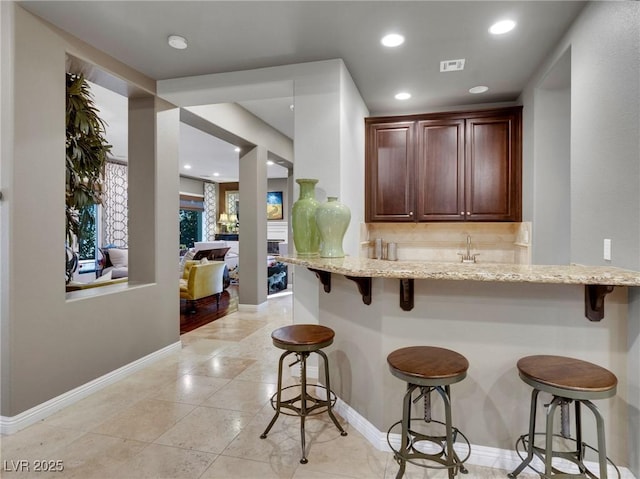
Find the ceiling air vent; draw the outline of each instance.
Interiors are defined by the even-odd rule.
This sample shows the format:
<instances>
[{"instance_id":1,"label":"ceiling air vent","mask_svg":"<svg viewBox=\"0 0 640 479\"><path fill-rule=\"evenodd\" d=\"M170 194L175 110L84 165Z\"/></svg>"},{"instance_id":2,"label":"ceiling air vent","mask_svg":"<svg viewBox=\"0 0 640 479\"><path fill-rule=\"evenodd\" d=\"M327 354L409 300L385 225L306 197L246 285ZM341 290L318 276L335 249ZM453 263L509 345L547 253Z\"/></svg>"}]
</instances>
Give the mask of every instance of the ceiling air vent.
<instances>
[{"instance_id":1,"label":"ceiling air vent","mask_svg":"<svg viewBox=\"0 0 640 479\"><path fill-rule=\"evenodd\" d=\"M440 62L440 72L460 71L464 69L465 59L457 59L455 60L448 60Z\"/></svg>"}]
</instances>

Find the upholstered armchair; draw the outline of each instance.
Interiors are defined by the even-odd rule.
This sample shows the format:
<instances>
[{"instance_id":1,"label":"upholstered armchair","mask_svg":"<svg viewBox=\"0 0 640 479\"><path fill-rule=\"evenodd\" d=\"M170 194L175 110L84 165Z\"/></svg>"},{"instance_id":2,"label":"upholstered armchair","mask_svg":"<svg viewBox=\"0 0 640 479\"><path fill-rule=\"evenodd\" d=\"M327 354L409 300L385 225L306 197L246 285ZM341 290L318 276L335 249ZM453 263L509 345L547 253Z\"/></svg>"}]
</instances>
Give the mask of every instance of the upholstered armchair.
<instances>
[{"instance_id":1,"label":"upholstered armchair","mask_svg":"<svg viewBox=\"0 0 640 479\"><path fill-rule=\"evenodd\" d=\"M186 261L182 277L180 280L180 298L187 301L188 308L191 313L196 312L196 301L203 298L214 295L216 296L216 305L219 306L219 300L224 288L223 285L223 279L225 264L223 261Z\"/></svg>"}]
</instances>

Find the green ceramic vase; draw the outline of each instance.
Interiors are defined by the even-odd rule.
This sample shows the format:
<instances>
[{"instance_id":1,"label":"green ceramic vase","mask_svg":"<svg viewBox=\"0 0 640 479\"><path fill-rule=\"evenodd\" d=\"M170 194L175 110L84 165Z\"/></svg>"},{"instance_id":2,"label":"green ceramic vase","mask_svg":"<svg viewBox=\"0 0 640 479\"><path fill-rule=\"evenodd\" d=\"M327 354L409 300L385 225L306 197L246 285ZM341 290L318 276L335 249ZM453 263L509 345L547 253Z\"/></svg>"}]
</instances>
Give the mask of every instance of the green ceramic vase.
<instances>
[{"instance_id":1,"label":"green ceramic vase","mask_svg":"<svg viewBox=\"0 0 640 479\"><path fill-rule=\"evenodd\" d=\"M320 245L320 237L317 226L315 216L319 203L315 198L315 184L319 181L316 179L297 179L296 181L300 187L300 192L299 199L292 205L292 224L294 245L298 256L305 257L311 257L318 256Z\"/></svg>"},{"instance_id":2,"label":"green ceramic vase","mask_svg":"<svg viewBox=\"0 0 640 479\"><path fill-rule=\"evenodd\" d=\"M338 201L337 197L328 197L328 201L319 205L316 211L315 216L321 239L320 256L328 258L339 258L345 256L342 245L343 239L349 225L351 217L350 209L345 205Z\"/></svg>"}]
</instances>

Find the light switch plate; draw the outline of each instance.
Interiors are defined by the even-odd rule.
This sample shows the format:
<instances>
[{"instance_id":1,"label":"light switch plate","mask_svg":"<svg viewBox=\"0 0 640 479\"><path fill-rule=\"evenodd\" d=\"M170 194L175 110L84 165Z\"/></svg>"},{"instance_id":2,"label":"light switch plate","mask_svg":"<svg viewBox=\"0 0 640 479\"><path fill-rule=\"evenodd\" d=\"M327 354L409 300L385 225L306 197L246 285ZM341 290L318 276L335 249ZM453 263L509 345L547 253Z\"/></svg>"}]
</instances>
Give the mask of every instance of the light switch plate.
<instances>
[{"instance_id":1,"label":"light switch plate","mask_svg":"<svg viewBox=\"0 0 640 479\"><path fill-rule=\"evenodd\" d=\"M604 239L604 252L603 257L604 255L604 260L610 261L611 259L611 239Z\"/></svg>"}]
</instances>

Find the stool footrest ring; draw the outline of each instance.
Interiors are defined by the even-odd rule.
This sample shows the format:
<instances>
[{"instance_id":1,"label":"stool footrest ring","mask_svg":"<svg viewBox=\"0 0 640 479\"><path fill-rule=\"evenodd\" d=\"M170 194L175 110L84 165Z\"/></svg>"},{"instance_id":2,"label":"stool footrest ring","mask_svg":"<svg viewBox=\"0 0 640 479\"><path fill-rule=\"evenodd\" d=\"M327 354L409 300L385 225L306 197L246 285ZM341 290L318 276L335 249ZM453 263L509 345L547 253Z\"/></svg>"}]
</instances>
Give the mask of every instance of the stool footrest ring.
<instances>
[{"instance_id":1,"label":"stool footrest ring","mask_svg":"<svg viewBox=\"0 0 640 479\"><path fill-rule=\"evenodd\" d=\"M409 442L405 451L401 451L397 448L393 446L390 439L393 429L402 424L402 421L398 421L389 428L387 435L387 442L389 446L394 453L394 457L397 461L401 458L410 463L417 466L429 469L459 469L463 474L468 472L463 464L469 459L471 452L470 442L464 434L455 427L452 427L453 435L453 442L455 442L460 435L466 445L467 453L464 459L460 459L455 450L453 453L453 463L449 464L446 458L446 434L438 435L429 435L417 432L411 429L408 430ZM419 449L419 445L426 442L437 445L440 451L429 453L424 452ZM435 423L442 426L446 426L444 422L438 421L433 419L428 423ZM423 463L418 460L435 462L441 465L432 465ZM420 421L424 418L411 418L412 421Z\"/></svg>"},{"instance_id":2,"label":"stool footrest ring","mask_svg":"<svg viewBox=\"0 0 640 479\"><path fill-rule=\"evenodd\" d=\"M332 391L328 391L328 399L322 399L312 396L307 392L305 399L307 403L312 403L312 406L306 406L304 416L311 416L323 413L327 411L329 405L333 408L337 400L335 395ZM289 416L303 416L303 409L294 404L302 401L302 392L295 397L290 399L280 401L280 413ZM272 408L277 411L277 392L272 395L270 400ZM325 386L318 384L307 384L307 388L313 387L327 391ZM282 388L281 392L295 388L299 389L303 386L298 384Z\"/></svg>"},{"instance_id":3,"label":"stool footrest ring","mask_svg":"<svg viewBox=\"0 0 640 479\"><path fill-rule=\"evenodd\" d=\"M580 458L576 457L578 444L576 439L563 437L561 434L554 434L553 437L560 438L565 441L573 442L576 446L573 451L552 451L552 457L563 459L576 465L581 473L576 474L563 471L555 467L552 468L552 474L548 475L528 463L527 466L545 479L556 478L564 478L564 479L577 478L600 479L593 472L588 469ZM526 454L529 450L529 434L527 433L520 436L516 442L515 447L515 451L523 462L527 460ZM533 445L532 449L534 456L544 462L545 457L544 453L545 449L541 447ZM598 454L598 450L586 443L583 442L579 445L582 452L587 449ZM618 479L621 479L621 473L617 466L607 457L607 463L613 467L616 472ZM547 436L544 432L534 434L537 436ZM507 476L512 479L518 476L511 473Z\"/></svg>"}]
</instances>

